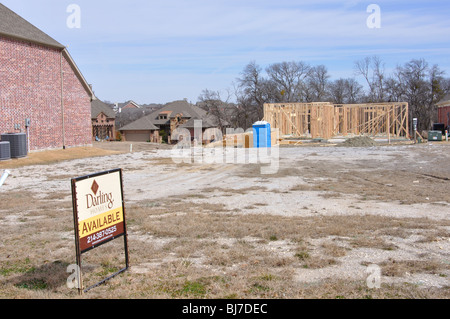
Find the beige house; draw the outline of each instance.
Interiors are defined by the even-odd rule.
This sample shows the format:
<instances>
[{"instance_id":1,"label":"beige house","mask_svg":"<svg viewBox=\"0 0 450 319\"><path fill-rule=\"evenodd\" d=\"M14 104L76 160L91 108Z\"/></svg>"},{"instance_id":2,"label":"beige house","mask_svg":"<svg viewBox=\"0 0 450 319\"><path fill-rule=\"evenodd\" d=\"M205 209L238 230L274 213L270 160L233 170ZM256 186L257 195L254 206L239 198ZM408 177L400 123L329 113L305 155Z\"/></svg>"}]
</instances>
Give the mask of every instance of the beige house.
<instances>
[{"instance_id":1,"label":"beige house","mask_svg":"<svg viewBox=\"0 0 450 319\"><path fill-rule=\"evenodd\" d=\"M215 127L215 120L205 111L197 106L191 104L184 100L180 100L169 103L148 115L141 118L119 129L125 141L138 141L163 142L171 144L173 141L173 134L177 128L183 128L189 131L192 139L193 137L194 119L202 120L202 125L203 131L208 128Z\"/></svg>"}]
</instances>

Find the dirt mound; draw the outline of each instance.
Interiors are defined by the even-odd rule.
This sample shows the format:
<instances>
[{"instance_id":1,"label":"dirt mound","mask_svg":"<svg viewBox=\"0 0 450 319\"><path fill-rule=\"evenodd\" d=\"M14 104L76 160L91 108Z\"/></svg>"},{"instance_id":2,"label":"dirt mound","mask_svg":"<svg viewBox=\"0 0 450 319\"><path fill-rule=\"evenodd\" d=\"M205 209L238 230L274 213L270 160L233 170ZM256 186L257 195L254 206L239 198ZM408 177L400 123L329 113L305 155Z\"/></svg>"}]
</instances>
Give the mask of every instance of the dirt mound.
<instances>
[{"instance_id":1,"label":"dirt mound","mask_svg":"<svg viewBox=\"0 0 450 319\"><path fill-rule=\"evenodd\" d=\"M341 144L341 146L350 147L365 147L376 146L377 144L374 140L369 137L363 136L358 136L356 137L350 138Z\"/></svg>"}]
</instances>

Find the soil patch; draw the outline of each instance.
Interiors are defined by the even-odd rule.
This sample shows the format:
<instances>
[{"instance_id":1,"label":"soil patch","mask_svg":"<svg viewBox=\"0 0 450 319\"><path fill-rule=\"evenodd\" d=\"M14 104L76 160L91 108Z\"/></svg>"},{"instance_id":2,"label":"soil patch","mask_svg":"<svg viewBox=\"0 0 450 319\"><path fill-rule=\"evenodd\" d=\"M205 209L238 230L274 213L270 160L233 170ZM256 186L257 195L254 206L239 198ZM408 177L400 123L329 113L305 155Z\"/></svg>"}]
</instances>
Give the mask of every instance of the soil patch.
<instances>
[{"instance_id":1,"label":"soil patch","mask_svg":"<svg viewBox=\"0 0 450 319\"><path fill-rule=\"evenodd\" d=\"M377 142L376 142L372 139L370 137L362 136L358 136L356 137L350 138L343 142L343 143L337 145L348 147L364 147L377 146Z\"/></svg>"}]
</instances>

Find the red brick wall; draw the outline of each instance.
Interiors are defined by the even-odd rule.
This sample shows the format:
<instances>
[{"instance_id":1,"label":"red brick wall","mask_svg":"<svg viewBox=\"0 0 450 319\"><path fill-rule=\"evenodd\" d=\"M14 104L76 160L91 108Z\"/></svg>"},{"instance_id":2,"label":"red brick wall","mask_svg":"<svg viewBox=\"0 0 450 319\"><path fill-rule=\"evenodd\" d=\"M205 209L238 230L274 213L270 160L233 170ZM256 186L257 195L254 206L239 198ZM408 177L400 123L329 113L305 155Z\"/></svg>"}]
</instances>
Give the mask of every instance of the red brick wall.
<instances>
[{"instance_id":1,"label":"red brick wall","mask_svg":"<svg viewBox=\"0 0 450 319\"><path fill-rule=\"evenodd\" d=\"M54 148L62 148L63 144L61 94L61 54L58 50L35 44L18 41L0 36L0 133L15 132L20 132L14 129L14 124L20 124L22 132L26 132L25 119L30 117L31 123L29 131L30 150L34 150ZM65 129L64 138L66 147L92 144L91 135L91 113L90 98L68 62L63 56L63 91L64 125Z\"/></svg>"},{"instance_id":2,"label":"red brick wall","mask_svg":"<svg viewBox=\"0 0 450 319\"><path fill-rule=\"evenodd\" d=\"M447 106L443 107L439 107L438 110L438 123L442 123L446 125L446 126L450 126L450 121L449 117L450 117L448 114L450 113L450 106Z\"/></svg>"}]
</instances>

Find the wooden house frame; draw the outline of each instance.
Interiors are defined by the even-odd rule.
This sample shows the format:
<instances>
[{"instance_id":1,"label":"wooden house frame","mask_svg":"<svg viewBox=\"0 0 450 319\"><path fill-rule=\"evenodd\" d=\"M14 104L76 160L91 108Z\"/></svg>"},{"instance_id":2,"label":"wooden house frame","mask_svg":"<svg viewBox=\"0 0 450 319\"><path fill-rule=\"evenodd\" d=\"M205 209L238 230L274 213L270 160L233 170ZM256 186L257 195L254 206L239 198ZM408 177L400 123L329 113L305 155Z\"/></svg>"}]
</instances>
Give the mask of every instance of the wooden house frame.
<instances>
[{"instance_id":1,"label":"wooden house frame","mask_svg":"<svg viewBox=\"0 0 450 319\"><path fill-rule=\"evenodd\" d=\"M403 102L358 104L334 104L327 102L315 102L313 103L286 103L264 104L264 120L271 124L271 128L275 128L279 129L280 136L284 136L318 138L325 138L327 139L338 136L360 135L377 136L385 136L389 138L399 138L404 137L409 138L408 123L408 103Z\"/></svg>"}]
</instances>

